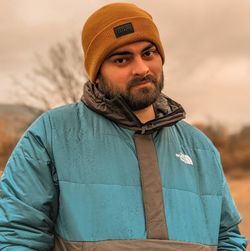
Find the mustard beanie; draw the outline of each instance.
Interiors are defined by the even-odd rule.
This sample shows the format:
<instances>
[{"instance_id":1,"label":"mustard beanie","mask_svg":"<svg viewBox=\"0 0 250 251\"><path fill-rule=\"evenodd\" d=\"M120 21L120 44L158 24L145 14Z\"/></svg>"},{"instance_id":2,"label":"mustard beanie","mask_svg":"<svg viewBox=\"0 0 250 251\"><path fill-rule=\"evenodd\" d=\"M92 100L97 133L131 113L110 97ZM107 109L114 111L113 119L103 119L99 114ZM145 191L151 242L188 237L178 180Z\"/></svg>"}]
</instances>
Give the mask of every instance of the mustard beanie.
<instances>
[{"instance_id":1,"label":"mustard beanie","mask_svg":"<svg viewBox=\"0 0 250 251\"><path fill-rule=\"evenodd\" d=\"M145 11L137 7L136 5L128 3L113 3L106 5L94 12L87 20L82 31L82 43L85 59L85 68L90 81L95 82L100 66L108 55L114 50L126 44L139 41L150 41L157 47L158 51L162 58L162 62L164 63L164 51L160 39L158 30L152 19L151 15Z\"/></svg>"}]
</instances>

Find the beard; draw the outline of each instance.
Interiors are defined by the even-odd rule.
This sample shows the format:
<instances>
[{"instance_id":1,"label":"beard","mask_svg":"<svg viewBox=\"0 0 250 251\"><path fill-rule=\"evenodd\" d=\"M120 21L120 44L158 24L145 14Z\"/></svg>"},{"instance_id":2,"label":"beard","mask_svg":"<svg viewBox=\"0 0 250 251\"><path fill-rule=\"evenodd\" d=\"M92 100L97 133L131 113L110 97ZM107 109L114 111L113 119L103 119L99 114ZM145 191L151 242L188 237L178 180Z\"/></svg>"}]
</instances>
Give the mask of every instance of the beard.
<instances>
[{"instance_id":1,"label":"beard","mask_svg":"<svg viewBox=\"0 0 250 251\"><path fill-rule=\"evenodd\" d=\"M144 77L137 77L128 82L125 90L121 90L114 85L114 86L111 85L108 79L105 78L100 74L98 78L99 80L98 85L98 89L104 94L106 98L111 99L117 96L121 96L126 102L133 111L141 110L153 104L157 99L160 95L164 85L164 76L162 71L161 76L159 81L152 75L148 75ZM150 82L150 86L148 83L145 87L135 88L140 83L146 81Z\"/></svg>"}]
</instances>

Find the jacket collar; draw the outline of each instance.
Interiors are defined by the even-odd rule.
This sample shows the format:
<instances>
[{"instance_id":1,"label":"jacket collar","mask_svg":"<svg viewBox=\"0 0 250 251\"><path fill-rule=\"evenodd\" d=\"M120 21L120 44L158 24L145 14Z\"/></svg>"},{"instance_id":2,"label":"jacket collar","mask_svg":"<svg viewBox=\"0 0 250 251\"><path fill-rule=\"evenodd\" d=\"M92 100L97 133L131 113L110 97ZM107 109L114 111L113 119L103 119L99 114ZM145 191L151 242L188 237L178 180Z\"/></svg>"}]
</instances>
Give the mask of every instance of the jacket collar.
<instances>
[{"instance_id":1,"label":"jacket collar","mask_svg":"<svg viewBox=\"0 0 250 251\"><path fill-rule=\"evenodd\" d=\"M95 84L93 84L89 81L84 85L84 89L83 94L81 100L92 110L104 116L118 124L123 127L128 128L141 134L148 134L161 128L166 126L170 126L174 124L185 117L185 112L181 105L166 96L162 92L161 94L153 105L156 113L156 119L150 121L144 124L141 123L131 110L125 101L121 96L117 96L112 99L107 99L103 93L99 91Z\"/></svg>"}]
</instances>

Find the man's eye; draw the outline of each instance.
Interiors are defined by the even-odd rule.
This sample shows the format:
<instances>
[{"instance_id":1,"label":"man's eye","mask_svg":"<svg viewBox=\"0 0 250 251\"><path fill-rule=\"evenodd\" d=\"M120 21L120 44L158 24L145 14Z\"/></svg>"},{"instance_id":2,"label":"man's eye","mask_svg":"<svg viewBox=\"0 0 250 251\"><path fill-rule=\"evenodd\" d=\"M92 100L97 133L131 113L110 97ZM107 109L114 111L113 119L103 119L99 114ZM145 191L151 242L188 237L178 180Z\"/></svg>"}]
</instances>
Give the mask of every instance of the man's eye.
<instances>
[{"instance_id":1,"label":"man's eye","mask_svg":"<svg viewBox=\"0 0 250 251\"><path fill-rule=\"evenodd\" d=\"M114 62L118 64L123 64L127 62L128 60L125 58L118 58L114 59Z\"/></svg>"},{"instance_id":2,"label":"man's eye","mask_svg":"<svg viewBox=\"0 0 250 251\"><path fill-rule=\"evenodd\" d=\"M148 51L144 52L144 54L145 57L149 57L153 56L154 52L155 51Z\"/></svg>"}]
</instances>

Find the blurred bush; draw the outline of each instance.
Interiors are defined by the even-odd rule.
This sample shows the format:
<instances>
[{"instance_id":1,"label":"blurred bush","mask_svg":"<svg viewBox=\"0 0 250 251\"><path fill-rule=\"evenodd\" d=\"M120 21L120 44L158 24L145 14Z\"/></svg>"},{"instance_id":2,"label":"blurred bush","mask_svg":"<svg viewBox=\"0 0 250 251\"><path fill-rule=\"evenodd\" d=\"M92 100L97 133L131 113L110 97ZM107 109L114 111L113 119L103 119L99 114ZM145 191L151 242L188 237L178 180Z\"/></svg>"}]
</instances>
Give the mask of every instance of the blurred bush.
<instances>
[{"instance_id":1,"label":"blurred bush","mask_svg":"<svg viewBox=\"0 0 250 251\"><path fill-rule=\"evenodd\" d=\"M0 123L0 171L3 170L5 165L18 140L20 136L20 133L15 133L14 131L10 130L8 130L9 127L8 122L1 120Z\"/></svg>"}]
</instances>

